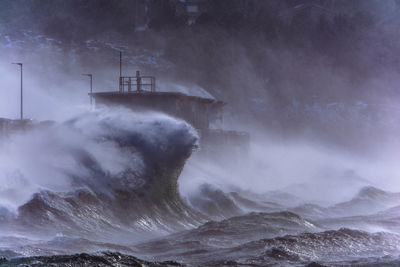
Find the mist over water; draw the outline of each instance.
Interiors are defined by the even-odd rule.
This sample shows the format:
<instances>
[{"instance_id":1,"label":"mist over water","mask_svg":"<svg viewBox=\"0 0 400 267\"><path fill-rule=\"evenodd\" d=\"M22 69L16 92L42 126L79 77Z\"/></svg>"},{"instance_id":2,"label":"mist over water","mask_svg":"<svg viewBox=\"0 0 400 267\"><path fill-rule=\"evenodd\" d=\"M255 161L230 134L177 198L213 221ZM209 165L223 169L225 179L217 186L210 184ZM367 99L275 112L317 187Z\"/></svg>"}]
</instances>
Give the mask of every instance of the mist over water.
<instances>
[{"instance_id":1,"label":"mist over water","mask_svg":"<svg viewBox=\"0 0 400 267\"><path fill-rule=\"evenodd\" d=\"M196 266L251 265L302 266L314 261L331 266L381 264L397 266L399 262L400 230L398 219L400 208L400 154L398 94L398 26L399 4L395 1L258 1L207 1L209 12L190 27L159 1L149 1L149 22L145 31L133 31L133 18L122 14L125 8L136 14L128 1L98 6L89 2L82 6L76 1L64 2L62 8L54 8L50 1L43 4L56 14L70 14L71 20L60 21L59 15L43 21L34 16L35 3L26 4L21 11L32 24L7 18L2 6L7 5L10 15L15 5L7 0L0 0L0 118L19 119L19 68L11 62L24 62L24 116L30 119L27 129L0 138L0 256L18 263L20 257L82 253L95 254L110 262L118 262L124 256L100 253L109 251L131 255L151 261L175 261ZM137 69L144 75L156 75L158 91L171 91L225 101L223 123L213 123L210 128L249 132L251 138L248 151L233 152L232 147L219 148L215 155L202 150L197 131L184 121L156 112L136 112L122 108L101 108L89 105L89 81L84 73L93 73L95 92L118 90L119 51L123 51L123 75L134 75ZM118 28L113 20L103 14L120 14ZM320 6L334 11L335 17L318 11ZM71 31L60 31L63 24L71 26ZM95 23L102 17L103 32ZM96 266L96 258L86 259ZM84 22L80 28L75 26L76 21Z\"/></svg>"},{"instance_id":2,"label":"mist over water","mask_svg":"<svg viewBox=\"0 0 400 267\"><path fill-rule=\"evenodd\" d=\"M32 130L26 133L20 133L2 141L1 145L2 183L3 188L2 197L5 202L13 200L11 205L16 208L31 198L33 194L41 190L66 191L72 189L73 182L70 176L81 177L88 176L87 170L80 161L81 153L88 153L104 170L112 175L130 167L140 170L140 164L137 159L128 154L124 154L116 145L110 142L104 142L100 144L95 140L99 135L104 134L99 126L94 124L94 120L99 117L99 113L88 110L84 113L61 124L53 123L49 126ZM14 200L6 193L16 194ZM137 166L131 164L138 162Z\"/></svg>"},{"instance_id":3,"label":"mist over water","mask_svg":"<svg viewBox=\"0 0 400 267\"><path fill-rule=\"evenodd\" d=\"M305 202L317 203L321 205L330 205L351 199L362 187L371 186L394 192L399 191L397 160L399 156L396 150L388 151L366 156L358 153L302 140L283 141L279 142L266 138L262 140L253 140L249 153L238 159L226 153L224 164L217 163L193 157L186 165L180 181L182 194L198 189L198 185L205 183L212 184L227 192L234 191L239 189L257 194L264 194L270 191L281 191L293 194Z\"/></svg>"}]
</instances>

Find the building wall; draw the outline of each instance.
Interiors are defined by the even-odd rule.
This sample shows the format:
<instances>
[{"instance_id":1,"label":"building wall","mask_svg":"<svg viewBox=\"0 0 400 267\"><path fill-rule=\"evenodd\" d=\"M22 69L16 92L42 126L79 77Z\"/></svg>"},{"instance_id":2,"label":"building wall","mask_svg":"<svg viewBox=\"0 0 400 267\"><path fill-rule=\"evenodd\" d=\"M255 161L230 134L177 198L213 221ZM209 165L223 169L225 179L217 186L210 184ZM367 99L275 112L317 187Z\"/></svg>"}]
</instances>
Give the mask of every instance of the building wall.
<instances>
[{"instance_id":1,"label":"building wall","mask_svg":"<svg viewBox=\"0 0 400 267\"><path fill-rule=\"evenodd\" d=\"M210 124L211 112L218 112L218 108L212 103L202 101L198 101L195 99L188 99L184 97L179 97L159 95L139 95L131 94L133 95L115 93L111 95L95 95L96 105L121 105L137 111L159 111L184 120L197 129L208 129ZM219 110L222 112L220 107Z\"/></svg>"}]
</instances>

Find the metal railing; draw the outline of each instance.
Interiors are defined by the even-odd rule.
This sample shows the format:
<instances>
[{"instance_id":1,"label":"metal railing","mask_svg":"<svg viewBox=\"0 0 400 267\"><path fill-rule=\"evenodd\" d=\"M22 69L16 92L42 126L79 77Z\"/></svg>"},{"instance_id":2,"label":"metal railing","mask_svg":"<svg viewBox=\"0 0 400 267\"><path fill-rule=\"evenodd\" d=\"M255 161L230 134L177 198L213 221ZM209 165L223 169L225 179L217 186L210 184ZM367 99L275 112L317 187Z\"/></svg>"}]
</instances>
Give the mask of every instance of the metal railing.
<instances>
[{"instance_id":1,"label":"metal railing","mask_svg":"<svg viewBox=\"0 0 400 267\"><path fill-rule=\"evenodd\" d=\"M144 91L148 91L155 92L156 90L156 80L154 76L140 76L140 74L137 70L136 76L123 76L119 77L119 91L122 92L130 92L135 91L139 92Z\"/></svg>"}]
</instances>

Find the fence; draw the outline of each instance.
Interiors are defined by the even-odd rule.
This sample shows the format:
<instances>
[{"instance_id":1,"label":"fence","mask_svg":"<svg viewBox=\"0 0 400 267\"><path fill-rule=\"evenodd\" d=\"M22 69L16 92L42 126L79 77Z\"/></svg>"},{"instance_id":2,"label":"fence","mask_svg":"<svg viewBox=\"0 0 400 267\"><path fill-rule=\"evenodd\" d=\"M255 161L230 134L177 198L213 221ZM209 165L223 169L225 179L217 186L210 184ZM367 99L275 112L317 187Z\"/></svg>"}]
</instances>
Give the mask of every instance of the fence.
<instances>
[{"instance_id":1,"label":"fence","mask_svg":"<svg viewBox=\"0 0 400 267\"><path fill-rule=\"evenodd\" d=\"M144 91L148 91L155 92L156 90L156 80L154 76L140 76L140 72L136 72L136 76L123 76L119 78L119 88L120 92L130 92L135 91L139 92Z\"/></svg>"}]
</instances>

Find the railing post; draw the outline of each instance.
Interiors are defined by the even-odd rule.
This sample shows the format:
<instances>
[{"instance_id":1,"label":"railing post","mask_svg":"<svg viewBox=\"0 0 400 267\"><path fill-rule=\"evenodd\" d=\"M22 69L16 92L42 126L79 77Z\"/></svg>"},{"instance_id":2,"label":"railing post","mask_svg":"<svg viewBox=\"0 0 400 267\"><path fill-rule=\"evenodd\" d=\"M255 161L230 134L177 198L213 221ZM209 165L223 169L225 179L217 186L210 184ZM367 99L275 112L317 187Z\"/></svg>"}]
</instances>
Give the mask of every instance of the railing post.
<instances>
[{"instance_id":1,"label":"railing post","mask_svg":"<svg viewBox=\"0 0 400 267\"><path fill-rule=\"evenodd\" d=\"M153 77L151 79L151 91L154 92L156 91L156 79L157 78Z\"/></svg>"},{"instance_id":2,"label":"railing post","mask_svg":"<svg viewBox=\"0 0 400 267\"><path fill-rule=\"evenodd\" d=\"M141 86L141 82L140 71L136 71L136 76L137 90L139 93L142 89Z\"/></svg>"}]
</instances>

